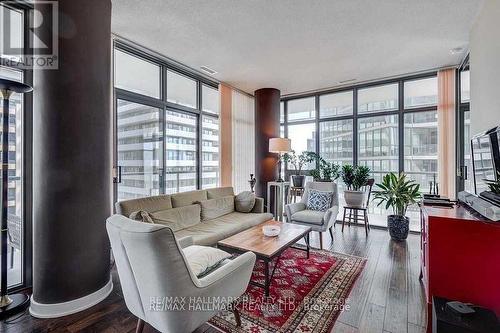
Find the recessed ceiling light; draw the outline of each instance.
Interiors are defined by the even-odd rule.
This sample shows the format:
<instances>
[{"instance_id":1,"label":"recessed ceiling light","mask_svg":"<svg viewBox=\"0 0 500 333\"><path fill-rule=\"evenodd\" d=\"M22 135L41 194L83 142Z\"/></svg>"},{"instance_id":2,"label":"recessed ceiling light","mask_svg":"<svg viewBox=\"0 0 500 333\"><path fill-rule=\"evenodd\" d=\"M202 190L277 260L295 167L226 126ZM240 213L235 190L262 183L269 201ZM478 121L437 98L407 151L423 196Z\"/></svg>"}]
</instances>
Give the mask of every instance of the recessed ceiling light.
<instances>
[{"instance_id":1,"label":"recessed ceiling light","mask_svg":"<svg viewBox=\"0 0 500 333\"><path fill-rule=\"evenodd\" d=\"M206 66L201 66L200 69L205 72L209 74L209 75L213 75L217 73L218 72Z\"/></svg>"},{"instance_id":2,"label":"recessed ceiling light","mask_svg":"<svg viewBox=\"0 0 500 333\"><path fill-rule=\"evenodd\" d=\"M450 49L450 53L453 54L459 54L463 52L464 50L464 48L462 47L458 47Z\"/></svg>"},{"instance_id":3,"label":"recessed ceiling light","mask_svg":"<svg viewBox=\"0 0 500 333\"><path fill-rule=\"evenodd\" d=\"M356 81L358 79L353 78L353 79L344 80L337 82L340 84L348 83Z\"/></svg>"}]
</instances>

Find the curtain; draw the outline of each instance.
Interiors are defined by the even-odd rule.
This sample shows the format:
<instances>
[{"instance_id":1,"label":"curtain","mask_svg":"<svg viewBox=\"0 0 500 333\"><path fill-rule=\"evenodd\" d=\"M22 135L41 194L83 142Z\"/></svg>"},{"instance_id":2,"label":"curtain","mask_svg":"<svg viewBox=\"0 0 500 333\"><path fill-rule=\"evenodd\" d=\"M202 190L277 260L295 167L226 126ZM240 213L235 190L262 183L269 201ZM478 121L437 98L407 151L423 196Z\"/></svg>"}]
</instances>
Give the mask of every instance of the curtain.
<instances>
[{"instance_id":1,"label":"curtain","mask_svg":"<svg viewBox=\"0 0 500 333\"><path fill-rule=\"evenodd\" d=\"M232 183L236 194L242 191L247 191L251 189L248 182L250 178L250 174L255 174L255 132L254 109L254 98L243 93L233 90L232 95Z\"/></svg>"},{"instance_id":2,"label":"curtain","mask_svg":"<svg viewBox=\"0 0 500 333\"><path fill-rule=\"evenodd\" d=\"M456 175L456 139L455 135L456 107L455 89L456 81L456 69L447 69L438 71L438 179L440 194L451 199L455 198L456 191L455 187Z\"/></svg>"}]
</instances>

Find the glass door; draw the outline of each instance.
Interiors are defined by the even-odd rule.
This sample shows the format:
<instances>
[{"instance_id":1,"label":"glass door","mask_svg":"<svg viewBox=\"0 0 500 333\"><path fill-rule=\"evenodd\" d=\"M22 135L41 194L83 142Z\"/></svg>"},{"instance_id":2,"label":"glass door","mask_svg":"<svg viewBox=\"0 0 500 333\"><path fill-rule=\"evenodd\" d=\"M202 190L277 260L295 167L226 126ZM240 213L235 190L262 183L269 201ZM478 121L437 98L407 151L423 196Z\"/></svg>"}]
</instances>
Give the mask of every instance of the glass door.
<instances>
[{"instance_id":1,"label":"glass door","mask_svg":"<svg viewBox=\"0 0 500 333\"><path fill-rule=\"evenodd\" d=\"M121 99L118 99L116 116L117 164L117 173L116 182L118 183L116 197L117 201L148 196L159 195L162 191L162 176L164 164L163 151L163 132L162 109Z\"/></svg>"}]
</instances>

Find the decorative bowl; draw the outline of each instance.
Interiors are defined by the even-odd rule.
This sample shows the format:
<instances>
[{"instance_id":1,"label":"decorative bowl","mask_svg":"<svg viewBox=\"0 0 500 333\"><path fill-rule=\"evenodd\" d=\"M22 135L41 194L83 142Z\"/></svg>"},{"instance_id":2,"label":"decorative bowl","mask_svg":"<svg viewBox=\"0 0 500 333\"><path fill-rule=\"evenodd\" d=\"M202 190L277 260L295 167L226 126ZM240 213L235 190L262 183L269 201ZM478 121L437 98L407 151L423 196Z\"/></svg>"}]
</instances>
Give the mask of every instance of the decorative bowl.
<instances>
[{"instance_id":1,"label":"decorative bowl","mask_svg":"<svg viewBox=\"0 0 500 333\"><path fill-rule=\"evenodd\" d=\"M268 225L269 226L264 226L263 225L262 230L265 236L271 237L275 237L278 236L281 230L282 229L278 226Z\"/></svg>"}]
</instances>

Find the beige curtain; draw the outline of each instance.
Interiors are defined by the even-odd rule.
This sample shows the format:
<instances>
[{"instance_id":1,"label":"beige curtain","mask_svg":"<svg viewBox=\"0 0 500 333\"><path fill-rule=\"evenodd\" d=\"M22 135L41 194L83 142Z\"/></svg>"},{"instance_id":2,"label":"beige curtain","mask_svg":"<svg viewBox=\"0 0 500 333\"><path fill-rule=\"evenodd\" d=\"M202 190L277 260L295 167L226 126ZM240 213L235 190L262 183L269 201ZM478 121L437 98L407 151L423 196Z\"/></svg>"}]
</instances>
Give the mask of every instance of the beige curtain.
<instances>
[{"instance_id":1,"label":"beige curtain","mask_svg":"<svg viewBox=\"0 0 500 333\"><path fill-rule=\"evenodd\" d=\"M455 199L456 163L456 153L455 120L456 110L455 87L456 81L455 77L456 73L456 69L446 69L438 72L438 179L440 194L451 199Z\"/></svg>"},{"instance_id":2,"label":"beige curtain","mask_svg":"<svg viewBox=\"0 0 500 333\"><path fill-rule=\"evenodd\" d=\"M251 174L255 174L255 135L254 98L238 91L233 90L232 95L232 163L233 167L232 174L232 183L235 193L239 193L243 191L251 190L248 181Z\"/></svg>"},{"instance_id":3,"label":"beige curtain","mask_svg":"<svg viewBox=\"0 0 500 333\"><path fill-rule=\"evenodd\" d=\"M221 145L220 150L220 164L221 178L220 182L221 186L232 186L232 90L229 86L222 84L219 85L220 103L220 141Z\"/></svg>"}]
</instances>

